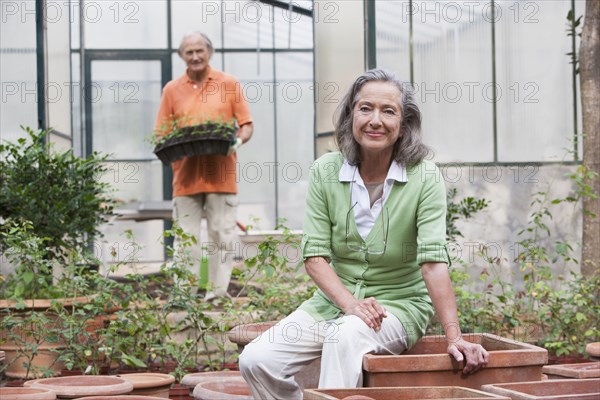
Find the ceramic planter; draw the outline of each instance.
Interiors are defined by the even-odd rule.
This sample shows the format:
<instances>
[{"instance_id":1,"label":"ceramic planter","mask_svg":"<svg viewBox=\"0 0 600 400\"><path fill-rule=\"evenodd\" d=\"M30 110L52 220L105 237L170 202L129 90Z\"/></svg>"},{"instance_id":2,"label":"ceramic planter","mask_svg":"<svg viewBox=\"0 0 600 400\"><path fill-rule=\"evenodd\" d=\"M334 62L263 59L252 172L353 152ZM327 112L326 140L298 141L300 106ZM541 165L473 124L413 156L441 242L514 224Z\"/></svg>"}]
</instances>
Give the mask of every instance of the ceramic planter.
<instances>
[{"instance_id":1,"label":"ceramic planter","mask_svg":"<svg viewBox=\"0 0 600 400\"><path fill-rule=\"evenodd\" d=\"M201 155L226 155L235 138L236 129L232 127L226 129L222 126L210 123L185 127L179 130L177 136L167 139L156 145L154 152L161 161L166 165L182 158Z\"/></svg>"},{"instance_id":2,"label":"ceramic planter","mask_svg":"<svg viewBox=\"0 0 600 400\"><path fill-rule=\"evenodd\" d=\"M42 343L38 348L37 353L31 360L32 370L37 372L28 372L26 367L22 364L29 361L27 356L23 355L19 345L11 344L4 344L2 347L6 354L6 368L4 372L7 377L20 379L29 378L36 378L45 375L42 371L46 371L51 376L55 376L60 375L60 371L64 368L64 363L58 360L59 353L65 346Z\"/></svg>"},{"instance_id":3,"label":"ceramic planter","mask_svg":"<svg viewBox=\"0 0 600 400\"><path fill-rule=\"evenodd\" d=\"M127 380L113 376L82 375L76 376L49 378L33 380L25 383L26 387L46 389L54 391L59 399L70 399L91 396L100 396L119 395L129 393L133 390L133 384Z\"/></svg>"},{"instance_id":4,"label":"ceramic planter","mask_svg":"<svg viewBox=\"0 0 600 400\"><path fill-rule=\"evenodd\" d=\"M194 399L199 400L253 400L254 398L251 394L250 388L243 378L241 377L223 377L205 381L197 384L194 389L193 394Z\"/></svg>"},{"instance_id":5,"label":"ceramic planter","mask_svg":"<svg viewBox=\"0 0 600 400\"><path fill-rule=\"evenodd\" d=\"M552 365L547 365L543 367L542 372L550 379L559 379L572 378L577 379L596 378L600 378L600 362L592 362L590 363L562 364Z\"/></svg>"},{"instance_id":6,"label":"ceramic planter","mask_svg":"<svg viewBox=\"0 0 600 400\"><path fill-rule=\"evenodd\" d=\"M133 390L130 395L149 396L157 398L162 398L164 399L169 398L169 391L171 386L175 381L174 376L168 374L156 373L133 373L129 374L122 374L117 376L131 382L133 385Z\"/></svg>"},{"instance_id":7,"label":"ceramic planter","mask_svg":"<svg viewBox=\"0 0 600 400\"><path fill-rule=\"evenodd\" d=\"M228 332L228 339L233 343L237 344L240 353L242 352L244 347L278 322L279 321L270 321L266 322L243 324L237 325ZM295 377L296 381L301 388L314 388L318 387L319 380L321 359L317 358L301 370Z\"/></svg>"},{"instance_id":8,"label":"ceramic planter","mask_svg":"<svg viewBox=\"0 0 600 400\"><path fill-rule=\"evenodd\" d=\"M191 395L191 390L193 389L186 385L178 384L176 384L170 389L169 394L169 398L172 400L193 400L193 397Z\"/></svg>"},{"instance_id":9,"label":"ceramic planter","mask_svg":"<svg viewBox=\"0 0 600 400\"><path fill-rule=\"evenodd\" d=\"M334 400L341 399L348 400L352 399L393 400L442 399L448 400L452 399L459 400L473 400L500 399L509 400L510 398L473 389L460 387L403 387L401 388L366 388L344 389L308 389L304 390L304 400Z\"/></svg>"},{"instance_id":10,"label":"ceramic planter","mask_svg":"<svg viewBox=\"0 0 600 400\"><path fill-rule=\"evenodd\" d=\"M159 397L146 396L136 395L116 395L114 396L92 396L79 398L76 400L162 400L165 398Z\"/></svg>"},{"instance_id":11,"label":"ceramic planter","mask_svg":"<svg viewBox=\"0 0 600 400\"><path fill-rule=\"evenodd\" d=\"M189 387L190 388L194 388L197 384L209 381L220 380L227 378L241 378L241 373L238 371L211 371L209 372L203 372L187 374L181 379L181 384Z\"/></svg>"},{"instance_id":12,"label":"ceramic planter","mask_svg":"<svg viewBox=\"0 0 600 400\"><path fill-rule=\"evenodd\" d=\"M246 324L241 324L236 326L229 331L227 335L230 342L237 344L240 351L241 352L246 345L261 335L261 334L269 329L279 321L269 321L267 322L252 323Z\"/></svg>"},{"instance_id":13,"label":"ceramic planter","mask_svg":"<svg viewBox=\"0 0 600 400\"><path fill-rule=\"evenodd\" d=\"M492 384L484 385L481 389L487 392L505 396L515 400L596 400L600 398L600 379L560 379L538 382L526 382L514 383Z\"/></svg>"},{"instance_id":14,"label":"ceramic planter","mask_svg":"<svg viewBox=\"0 0 600 400\"><path fill-rule=\"evenodd\" d=\"M588 343L586 346L586 351L593 360L600 360L600 342L591 342L593 343Z\"/></svg>"},{"instance_id":15,"label":"ceramic planter","mask_svg":"<svg viewBox=\"0 0 600 400\"><path fill-rule=\"evenodd\" d=\"M444 337L440 335L422 337L411 350L400 355L376 355L368 354L363 357L364 380L363 386L368 387L439 386L458 386L479 389L483 384L508 382L539 381L542 377L542 367L547 363L548 357L547 350L539 347L489 334L464 334L464 339L468 341L481 344L490 354L488 365L473 375L462 375L463 364L459 364L446 352L447 343Z\"/></svg>"},{"instance_id":16,"label":"ceramic planter","mask_svg":"<svg viewBox=\"0 0 600 400\"><path fill-rule=\"evenodd\" d=\"M58 360L58 356L64 347L64 343L52 343L44 341L40 342L39 338L32 338L32 333L22 329L19 325L10 332L0 331L0 350L4 351L6 368L4 372L6 376L13 378L38 378L44 375L54 376L60 375L60 371L64 368L64 363ZM27 324L28 313L35 312L46 313L50 320L55 321L57 316L49 310L54 302L59 302L64 307L72 307L76 304L89 303L89 297L82 297L53 299L27 299L23 301L25 310L16 310L17 300L0 300L0 308L14 315L15 319L24 321L22 325ZM23 346L29 346L29 343L36 343L37 353L30 359L32 366L28 374L27 368L23 366L23 362L29 362L28 357L24 353L28 350ZM5 314L1 312L0 318L4 318ZM21 338L15 341L14 337Z\"/></svg>"},{"instance_id":17,"label":"ceramic planter","mask_svg":"<svg viewBox=\"0 0 600 400\"><path fill-rule=\"evenodd\" d=\"M5 400L56 400L56 394L52 391L44 389L25 388L19 387L0 387L0 399Z\"/></svg>"}]
</instances>

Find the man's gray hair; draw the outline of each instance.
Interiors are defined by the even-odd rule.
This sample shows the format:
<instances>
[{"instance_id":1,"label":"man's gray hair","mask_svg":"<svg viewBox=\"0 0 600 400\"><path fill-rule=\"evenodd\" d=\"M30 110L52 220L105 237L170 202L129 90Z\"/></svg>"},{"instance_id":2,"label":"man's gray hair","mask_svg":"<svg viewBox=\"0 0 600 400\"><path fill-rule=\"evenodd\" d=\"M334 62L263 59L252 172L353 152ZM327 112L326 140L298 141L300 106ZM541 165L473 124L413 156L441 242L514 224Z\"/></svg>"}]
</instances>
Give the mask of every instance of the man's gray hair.
<instances>
[{"instance_id":1,"label":"man's gray hair","mask_svg":"<svg viewBox=\"0 0 600 400\"><path fill-rule=\"evenodd\" d=\"M183 47L183 43L188 39L194 37L200 37L204 40L206 44L210 54L212 55L212 54L214 50L212 42L208 36L204 33L200 31L193 31L186 33L182 38L178 49L178 53L181 57L182 55Z\"/></svg>"}]
</instances>

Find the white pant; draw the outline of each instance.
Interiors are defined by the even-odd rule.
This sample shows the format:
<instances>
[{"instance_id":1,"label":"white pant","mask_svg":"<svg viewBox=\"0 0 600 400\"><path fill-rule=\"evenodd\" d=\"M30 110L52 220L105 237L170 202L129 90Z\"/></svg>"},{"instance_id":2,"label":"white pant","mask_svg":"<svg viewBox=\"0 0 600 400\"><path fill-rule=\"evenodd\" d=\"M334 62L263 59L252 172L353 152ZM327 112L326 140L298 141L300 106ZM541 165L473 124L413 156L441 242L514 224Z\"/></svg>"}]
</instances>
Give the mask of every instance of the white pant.
<instances>
[{"instance_id":1,"label":"white pant","mask_svg":"<svg viewBox=\"0 0 600 400\"><path fill-rule=\"evenodd\" d=\"M250 386L255 399L265 400L269 399L286 400L303 398L302 391L294 379L294 375L316 358L321 357L321 367L319 388L352 388L362 386L362 363L363 355L368 353L387 354L399 354L406 349L406 334L400 321L390 313L383 321L380 332L376 332L354 315L344 316L335 320L317 322L305 311L297 310L246 346L239 358L239 366L242 375Z\"/></svg>"},{"instance_id":2,"label":"white pant","mask_svg":"<svg viewBox=\"0 0 600 400\"><path fill-rule=\"evenodd\" d=\"M175 197L173 203L173 218L186 233L193 234L199 243L191 248L191 256L194 263L190 266L191 272L198 275L202 253L202 246L206 246L209 261L208 282L215 295L225 295L230 281L235 250L235 243L238 238L236 228L237 208L238 202L237 195L233 194L209 193L201 193L196 195ZM200 237L201 229L201 220L204 216L207 220L208 241L202 242ZM177 248L177 237L175 244Z\"/></svg>"}]
</instances>

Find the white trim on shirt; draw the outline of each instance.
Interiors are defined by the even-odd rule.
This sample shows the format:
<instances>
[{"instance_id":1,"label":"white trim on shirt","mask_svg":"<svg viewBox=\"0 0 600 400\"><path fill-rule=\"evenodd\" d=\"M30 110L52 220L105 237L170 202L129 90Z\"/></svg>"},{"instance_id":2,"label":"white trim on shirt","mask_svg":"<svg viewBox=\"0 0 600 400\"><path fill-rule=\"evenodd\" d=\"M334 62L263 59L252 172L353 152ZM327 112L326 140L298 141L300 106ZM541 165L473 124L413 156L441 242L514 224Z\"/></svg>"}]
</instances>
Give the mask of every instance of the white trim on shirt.
<instances>
[{"instance_id":1,"label":"white trim on shirt","mask_svg":"<svg viewBox=\"0 0 600 400\"><path fill-rule=\"evenodd\" d=\"M358 170L358 166L349 164L345 159L339 171L339 182L355 182L352 186L351 200L348 206L351 206L357 203L354 209L355 220L359 233L364 240L367 237L379 215L393 185L394 181L403 182L408 182L406 169L404 165L395 161L392 161L384 182L383 194L381 198L375 201L372 207L370 205L370 200L368 191Z\"/></svg>"}]
</instances>

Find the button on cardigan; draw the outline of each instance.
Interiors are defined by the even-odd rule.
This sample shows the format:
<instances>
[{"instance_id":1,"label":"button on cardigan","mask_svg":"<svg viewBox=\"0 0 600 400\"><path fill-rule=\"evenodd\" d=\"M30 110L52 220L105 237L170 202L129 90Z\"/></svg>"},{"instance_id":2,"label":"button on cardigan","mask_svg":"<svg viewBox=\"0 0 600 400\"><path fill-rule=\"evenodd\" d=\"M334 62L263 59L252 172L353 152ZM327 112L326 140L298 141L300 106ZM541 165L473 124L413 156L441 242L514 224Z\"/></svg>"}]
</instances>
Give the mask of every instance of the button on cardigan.
<instances>
[{"instance_id":1,"label":"button on cardigan","mask_svg":"<svg viewBox=\"0 0 600 400\"><path fill-rule=\"evenodd\" d=\"M381 240L382 218L378 218L370 233L363 240L358 233L353 213L349 215L348 240L346 236L346 222L349 209L350 183L339 181L339 172L344 159L338 151L321 156L311 167L303 231L302 252L304 258L319 256L327 258L345 287L358 299L373 297L402 322L407 335L409 349L423 335L434 312L433 306L420 270L420 264L428 262L441 262L450 264L446 241L446 195L443 177L435 164L427 160L406 168L407 182L395 182L383 206L389 213L389 226L387 246L384 254L374 254L357 250L359 245L378 246ZM332 320L341 316L342 311L328 299L320 289L314 295L300 306L317 320ZM364 241L349 249L347 240Z\"/></svg>"}]
</instances>

